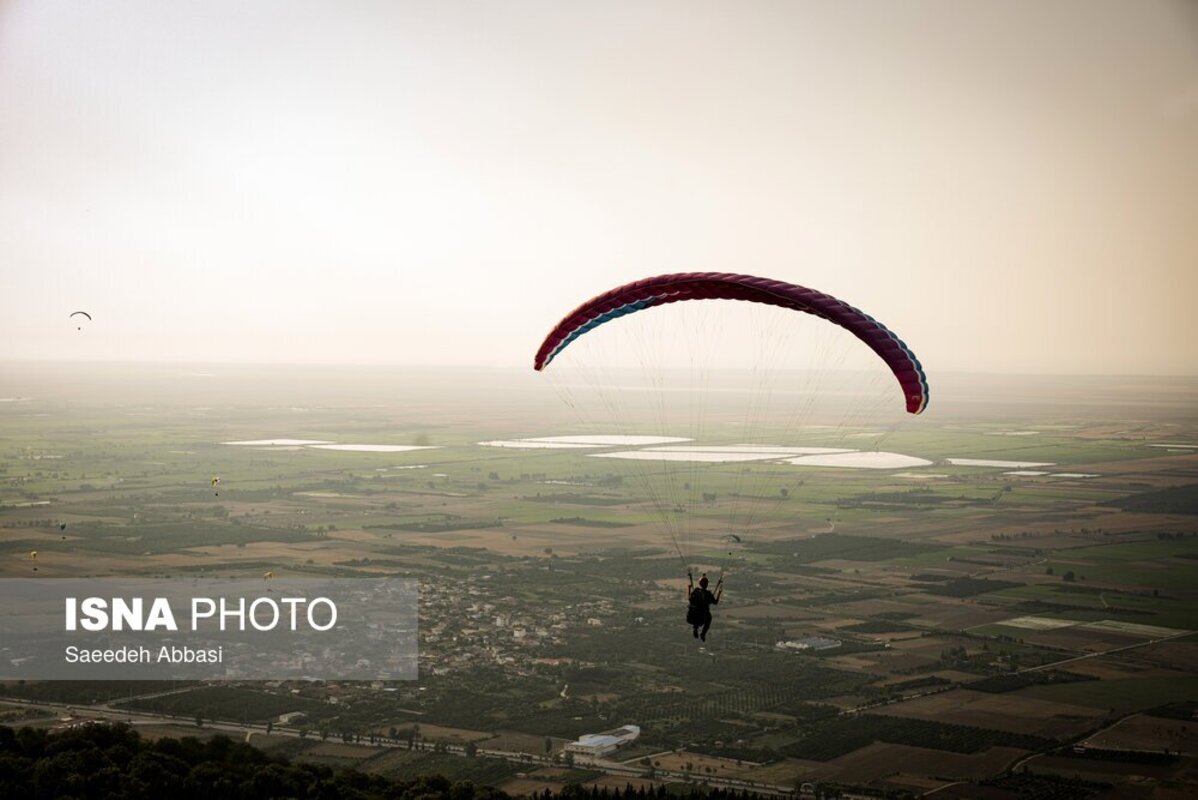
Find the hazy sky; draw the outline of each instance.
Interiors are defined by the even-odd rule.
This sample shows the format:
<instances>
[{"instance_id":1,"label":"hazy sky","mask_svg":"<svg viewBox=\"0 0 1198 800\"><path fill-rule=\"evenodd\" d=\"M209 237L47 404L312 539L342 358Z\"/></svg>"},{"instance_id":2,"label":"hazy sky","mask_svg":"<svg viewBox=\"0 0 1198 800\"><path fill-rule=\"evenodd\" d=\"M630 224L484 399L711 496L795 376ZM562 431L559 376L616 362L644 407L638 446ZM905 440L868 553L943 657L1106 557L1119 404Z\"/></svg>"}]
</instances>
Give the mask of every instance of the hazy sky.
<instances>
[{"instance_id":1,"label":"hazy sky","mask_svg":"<svg viewBox=\"0 0 1198 800\"><path fill-rule=\"evenodd\" d=\"M671 271L745 271L800 283L840 296L888 324L935 370L1198 374L1198 3L1137 1L939 2L569 2L281 2L0 0L0 358L300 361L525 365L556 319L589 296L624 281ZM83 337L65 317L78 308L96 317Z\"/></svg>"}]
</instances>

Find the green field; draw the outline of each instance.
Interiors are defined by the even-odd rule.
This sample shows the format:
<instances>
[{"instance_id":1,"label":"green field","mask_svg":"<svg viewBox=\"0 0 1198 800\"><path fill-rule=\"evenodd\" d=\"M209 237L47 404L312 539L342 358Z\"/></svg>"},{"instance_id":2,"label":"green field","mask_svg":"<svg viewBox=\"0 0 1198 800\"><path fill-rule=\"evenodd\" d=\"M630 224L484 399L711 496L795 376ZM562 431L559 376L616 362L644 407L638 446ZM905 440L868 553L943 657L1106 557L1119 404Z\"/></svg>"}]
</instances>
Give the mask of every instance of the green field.
<instances>
[{"instance_id":1,"label":"green field","mask_svg":"<svg viewBox=\"0 0 1198 800\"><path fill-rule=\"evenodd\" d=\"M1134 678L1037 686L1021 690L1021 694L1043 699L1109 709L1120 712L1148 709L1174 701L1198 699L1198 677L1186 677L1164 681L1153 678Z\"/></svg>"}]
</instances>

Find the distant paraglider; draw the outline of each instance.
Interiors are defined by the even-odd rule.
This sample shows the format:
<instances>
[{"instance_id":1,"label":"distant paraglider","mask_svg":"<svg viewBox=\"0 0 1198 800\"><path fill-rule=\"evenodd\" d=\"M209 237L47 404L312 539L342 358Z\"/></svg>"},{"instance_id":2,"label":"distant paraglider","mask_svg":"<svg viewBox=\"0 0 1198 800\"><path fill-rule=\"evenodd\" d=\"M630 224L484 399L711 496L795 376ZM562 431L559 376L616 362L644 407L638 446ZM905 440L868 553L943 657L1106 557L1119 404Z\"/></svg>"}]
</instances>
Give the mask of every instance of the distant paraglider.
<instances>
[{"instance_id":1,"label":"distant paraglider","mask_svg":"<svg viewBox=\"0 0 1198 800\"><path fill-rule=\"evenodd\" d=\"M214 492L214 496L219 496L219 492L217 490L220 484L220 479L218 476L214 476L211 481L211 485Z\"/></svg>"},{"instance_id":2,"label":"distant paraglider","mask_svg":"<svg viewBox=\"0 0 1198 800\"><path fill-rule=\"evenodd\" d=\"M30 561L36 564L38 556L38 551L35 550L30 552L29 557ZM33 571L38 571L37 566L33 566Z\"/></svg>"},{"instance_id":3,"label":"distant paraglider","mask_svg":"<svg viewBox=\"0 0 1198 800\"><path fill-rule=\"evenodd\" d=\"M68 318L72 319L77 316L81 316L85 317L89 322L92 321L92 317L88 312L84 311L76 311L71 313ZM80 324L76 329L82 331L82 325Z\"/></svg>"}]
</instances>

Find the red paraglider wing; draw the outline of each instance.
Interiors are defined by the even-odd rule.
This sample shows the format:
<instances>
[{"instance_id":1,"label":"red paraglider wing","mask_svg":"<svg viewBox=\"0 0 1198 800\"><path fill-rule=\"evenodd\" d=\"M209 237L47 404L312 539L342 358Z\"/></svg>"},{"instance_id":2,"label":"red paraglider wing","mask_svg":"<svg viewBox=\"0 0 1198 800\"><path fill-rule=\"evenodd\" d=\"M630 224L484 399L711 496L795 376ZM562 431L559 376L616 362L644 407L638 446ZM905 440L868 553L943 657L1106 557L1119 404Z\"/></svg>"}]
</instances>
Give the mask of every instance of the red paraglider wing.
<instances>
[{"instance_id":1,"label":"red paraglider wing","mask_svg":"<svg viewBox=\"0 0 1198 800\"><path fill-rule=\"evenodd\" d=\"M677 273L650 278L617 287L585 302L569 314L552 330L538 349L533 369L542 370L573 341L583 334L609 321L644 309L680 301L706 299L728 299L762 303L813 314L846 329L871 348L891 369L903 390L908 413L919 414L926 408L929 393L926 377L918 359L898 337L870 316L834 297L802 286L746 275L723 273Z\"/></svg>"}]
</instances>

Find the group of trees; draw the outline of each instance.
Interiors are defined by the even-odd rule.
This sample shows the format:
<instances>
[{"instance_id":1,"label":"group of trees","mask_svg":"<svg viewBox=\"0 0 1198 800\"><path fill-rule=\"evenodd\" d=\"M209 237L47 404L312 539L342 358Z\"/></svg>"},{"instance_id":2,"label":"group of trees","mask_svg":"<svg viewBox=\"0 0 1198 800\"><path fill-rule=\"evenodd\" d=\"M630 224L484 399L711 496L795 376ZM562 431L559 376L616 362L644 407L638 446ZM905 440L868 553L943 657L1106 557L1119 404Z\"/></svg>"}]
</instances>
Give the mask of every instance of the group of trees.
<instances>
[{"instance_id":1,"label":"group of trees","mask_svg":"<svg viewBox=\"0 0 1198 800\"><path fill-rule=\"evenodd\" d=\"M498 790L465 782L454 784L440 776L424 776L406 781L310 764L298 764L266 755L250 746L219 735L204 742L193 738L144 741L129 726L96 724L57 733L27 728L18 731L0 726L0 796L36 800L56 798L110 798L136 800L170 797L174 800L251 800L284 797L324 800L505 800L507 796Z\"/></svg>"}]
</instances>

